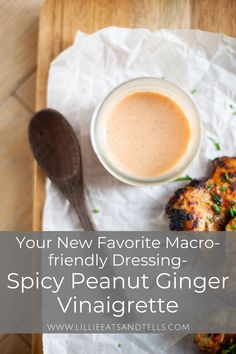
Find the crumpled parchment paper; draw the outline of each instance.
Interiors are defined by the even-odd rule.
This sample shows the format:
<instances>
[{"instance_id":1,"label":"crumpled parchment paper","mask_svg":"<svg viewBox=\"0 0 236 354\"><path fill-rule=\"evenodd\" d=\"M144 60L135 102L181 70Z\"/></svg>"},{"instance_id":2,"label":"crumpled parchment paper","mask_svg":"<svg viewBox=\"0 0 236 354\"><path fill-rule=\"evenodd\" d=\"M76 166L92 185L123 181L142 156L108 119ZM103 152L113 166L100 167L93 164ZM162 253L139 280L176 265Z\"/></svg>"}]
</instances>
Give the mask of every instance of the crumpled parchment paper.
<instances>
[{"instance_id":1,"label":"crumpled parchment paper","mask_svg":"<svg viewBox=\"0 0 236 354\"><path fill-rule=\"evenodd\" d=\"M80 140L83 158L84 180L90 209L99 208L99 213L93 214L98 230L161 230L168 229L168 221L165 216L164 210L166 203L175 190L182 186L185 182L173 182L164 186L134 187L123 184L109 175L99 162L92 149L89 134L91 117L98 103L117 85L129 79L143 76L162 77L180 86L190 93L198 108L202 122L203 134L203 141L200 153L187 172L192 178L200 178L208 175L211 170L210 160L218 156L227 155L232 156L236 154L236 39L217 34L193 30L161 30L153 33L146 29L127 29L110 27L89 35L78 32L73 45L58 56L51 64L48 86L48 106L59 110L68 120L75 130ZM44 354L88 354L92 353L159 354L189 354L198 352L194 344L192 335L182 337L178 334L124 334L49 334L43 336ZM76 216L63 196L47 181L47 192L43 220L43 230L79 230L80 226ZM221 146L221 150L217 151L215 145L209 138L213 138Z\"/></svg>"}]
</instances>

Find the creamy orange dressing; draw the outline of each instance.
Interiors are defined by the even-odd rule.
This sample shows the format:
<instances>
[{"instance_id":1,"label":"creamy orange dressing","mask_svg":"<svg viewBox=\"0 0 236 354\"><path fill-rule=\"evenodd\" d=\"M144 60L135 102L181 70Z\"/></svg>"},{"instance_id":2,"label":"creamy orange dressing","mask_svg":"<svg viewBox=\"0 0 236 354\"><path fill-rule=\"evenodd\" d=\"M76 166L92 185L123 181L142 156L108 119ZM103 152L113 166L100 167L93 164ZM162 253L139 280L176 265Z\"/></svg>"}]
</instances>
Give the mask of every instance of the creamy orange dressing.
<instances>
[{"instance_id":1,"label":"creamy orange dressing","mask_svg":"<svg viewBox=\"0 0 236 354\"><path fill-rule=\"evenodd\" d=\"M108 157L117 168L124 173L137 177L150 178L155 178L172 169L180 161L187 149L191 134L188 120L185 114L181 108L175 101L168 97L158 93L150 92L138 92L125 97L117 104L106 119L105 130L105 141Z\"/></svg>"}]
</instances>

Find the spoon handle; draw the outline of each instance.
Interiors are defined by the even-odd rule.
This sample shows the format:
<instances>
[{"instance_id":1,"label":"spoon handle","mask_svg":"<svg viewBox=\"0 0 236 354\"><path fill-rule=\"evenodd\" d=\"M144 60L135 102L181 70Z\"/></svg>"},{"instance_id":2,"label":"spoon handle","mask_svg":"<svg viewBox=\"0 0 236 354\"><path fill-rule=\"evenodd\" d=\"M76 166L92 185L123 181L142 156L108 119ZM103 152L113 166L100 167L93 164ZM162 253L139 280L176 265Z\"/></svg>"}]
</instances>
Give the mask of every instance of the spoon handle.
<instances>
[{"instance_id":1,"label":"spoon handle","mask_svg":"<svg viewBox=\"0 0 236 354\"><path fill-rule=\"evenodd\" d=\"M85 232L86 231L95 231L96 229L95 225L93 223L89 214L90 214L88 210L86 200L85 201L84 186L82 180L81 182L81 177L77 177L79 178L73 178L73 180L69 183L57 185L69 201L72 207L74 208L77 215L79 219L81 225Z\"/></svg>"},{"instance_id":2,"label":"spoon handle","mask_svg":"<svg viewBox=\"0 0 236 354\"><path fill-rule=\"evenodd\" d=\"M95 229L95 227L89 215L84 195L79 198L81 199L74 201L76 202L71 202L71 203L75 210L78 216L82 227L84 231L94 231Z\"/></svg>"}]
</instances>

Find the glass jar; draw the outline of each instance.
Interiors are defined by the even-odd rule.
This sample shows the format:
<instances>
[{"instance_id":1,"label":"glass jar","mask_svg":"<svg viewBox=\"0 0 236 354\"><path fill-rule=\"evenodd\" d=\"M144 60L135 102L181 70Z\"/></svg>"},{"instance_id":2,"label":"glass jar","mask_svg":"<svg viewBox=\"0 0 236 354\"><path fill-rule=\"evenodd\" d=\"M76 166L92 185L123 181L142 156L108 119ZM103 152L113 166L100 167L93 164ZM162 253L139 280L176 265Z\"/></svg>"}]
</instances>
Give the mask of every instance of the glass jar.
<instances>
[{"instance_id":1,"label":"glass jar","mask_svg":"<svg viewBox=\"0 0 236 354\"><path fill-rule=\"evenodd\" d=\"M176 85L164 79L145 77L131 80L123 83L110 92L97 108L93 116L91 124L91 139L93 148L98 158L108 172L118 179L128 184L136 186L153 185L162 184L174 180L179 176L182 175L192 162L199 150L201 141L201 127L199 115L196 107L189 94ZM177 164L167 171L159 176L154 178L147 178L135 177L121 171L109 158L105 143L105 126L107 118L116 104L123 99L123 98L137 92L154 92L162 94L169 97L177 103L184 112L189 123L191 133L189 143L184 154Z\"/></svg>"}]
</instances>

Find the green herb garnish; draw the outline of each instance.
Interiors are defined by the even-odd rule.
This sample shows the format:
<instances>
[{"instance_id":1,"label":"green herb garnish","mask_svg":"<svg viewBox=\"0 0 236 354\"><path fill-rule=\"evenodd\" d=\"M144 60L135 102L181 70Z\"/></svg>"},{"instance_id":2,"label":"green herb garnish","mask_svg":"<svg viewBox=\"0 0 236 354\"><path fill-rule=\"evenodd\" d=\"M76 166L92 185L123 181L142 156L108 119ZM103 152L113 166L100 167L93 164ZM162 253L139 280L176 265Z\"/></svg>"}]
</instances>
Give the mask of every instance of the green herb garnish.
<instances>
[{"instance_id":1,"label":"green herb garnish","mask_svg":"<svg viewBox=\"0 0 236 354\"><path fill-rule=\"evenodd\" d=\"M219 143L212 138L210 137L207 139L211 140L215 147L217 151L220 151L221 149L221 147Z\"/></svg>"},{"instance_id":2,"label":"green herb garnish","mask_svg":"<svg viewBox=\"0 0 236 354\"><path fill-rule=\"evenodd\" d=\"M236 344L234 344L232 345L226 349L224 349L223 353L226 354L235 354L236 353L235 348L236 350Z\"/></svg>"},{"instance_id":3,"label":"green herb garnish","mask_svg":"<svg viewBox=\"0 0 236 354\"><path fill-rule=\"evenodd\" d=\"M95 214L100 212L100 209L96 208L95 207L92 211L94 214L95 212Z\"/></svg>"},{"instance_id":4,"label":"green herb garnish","mask_svg":"<svg viewBox=\"0 0 236 354\"><path fill-rule=\"evenodd\" d=\"M236 205L236 201L231 201L232 206L233 205Z\"/></svg>"},{"instance_id":5,"label":"green herb garnish","mask_svg":"<svg viewBox=\"0 0 236 354\"><path fill-rule=\"evenodd\" d=\"M236 115L236 111L231 114Z\"/></svg>"},{"instance_id":6,"label":"green herb garnish","mask_svg":"<svg viewBox=\"0 0 236 354\"><path fill-rule=\"evenodd\" d=\"M196 92L197 94L197 89L195 88L191 90L191 94L194 95Z\"/></svg>"},{"instance_id":7,"label":"green herb garnish","mask_svg":"<svg viewBox=\"0 0 236 354\"><path fill-rule=\"evenodd\" d=\"M234 109L234 106L231 104L228 106L232 109Z\"/></svg>"},{"instance_id":8,"label":"green herb garnish","mask_svg":"<svg viewBox=\"0 0 236 354\"><path fill-rule=\"evenodd\" d=\"M229 210L230 215L233 219L234 216L236 216L236 209L235 209L232 207L230 207Z\"/></svg>"},{"instance_id":9,"label":"green herb garnish","mask_svg":"<svg viewBox=\"0 0 236 354\"><path fill-rule=\"evenodd\" d=\"M232 224L231 227L232 230L234 231L236 229L235 225Z\"/></svg>"},{"instance_id":10,"label":"green herb garnish","mask_svg":"<svg viewBox=\"0 0 236 354\"><path fill-rule=\"evenodd\" d=\"M217 195L213 193L212 194L212 198L215 203L220 204L221 204L221 200L222 200L221 196Z\"/></svg>"},{"instance_id":11,"label":"green herb garnish","mask_svg":"<svg viewBox=\"0 0 236 354\"><path fill-rule=\"evenodd\" d=\"M213 222L214 221L212 217L207 217L207 219L211 222Z\"/></svg>"},{"instance_id":12,"label":"green herb garnish","mask_svg":"<svg viewBox=\"0 0 236 354\"><path fill-rule=\"evenodd\" d=\"M220 209L217 204L213 204L213 208L218 215L220 213Z\"/></svg>"},{"instance_id":13,"label":"green herb garnish","mask_svg":"<svg viewBox=\"0 0 236 354\"><path fill-rule=\"evenodd\" d=\"M227 190L227 186L226 185L222 185L221 190L223 192L225 192Z\"/></svg>"},{"instance_id":14,"label":"green herb garnish","mask_svg":"<svg viewBox=\"0 0 236 354\"><path fill-rule=\"evenodd\" d=\"M213 184L209 184L208 183L207 188L211 190L213 188Z\"/></svg>"},{"instance_id":15,"label":"green herb garnish","mask_svg":"<svg viewBox=\"0 0 236 354\"><path fill-rule=\"evenodd\" d=\"M118 343L118 348L121 348L122 347L121 343Z\"/></svg>"},{"instance_id":16,"label":"green herb garnish","mask_svg":"<svg viewBox=\"0 0 236 354\"><path fill-rule=\"evenodd\" d=\"M234 212L233 208L229 208L229 212L231 217L233 218L234 216Z\"/></svg>"},{"instance_id":17,"label":"green herb garnish","mask_svg":"<svg viewBox=\"0 0 236 354\"><path fill-rule=\"evenodd\" d=\"M224 176L225 176L225 180L229 182L231 182L231 180L230 180L228 172L226 172Z\"/></svg>"},{"instance_id":18,"label":"green herb garnish","mask_svg":"<svg viewBox=\"0 0 236 354\"><path fill-rule=\"evenodd\" d=\"M189 181L190 179L190 181L194 179L192 178L188 175L185 176L181 177L180 177L176 179L175 178L175 182L184 181Z\"/></svg>"}]
</instances>

